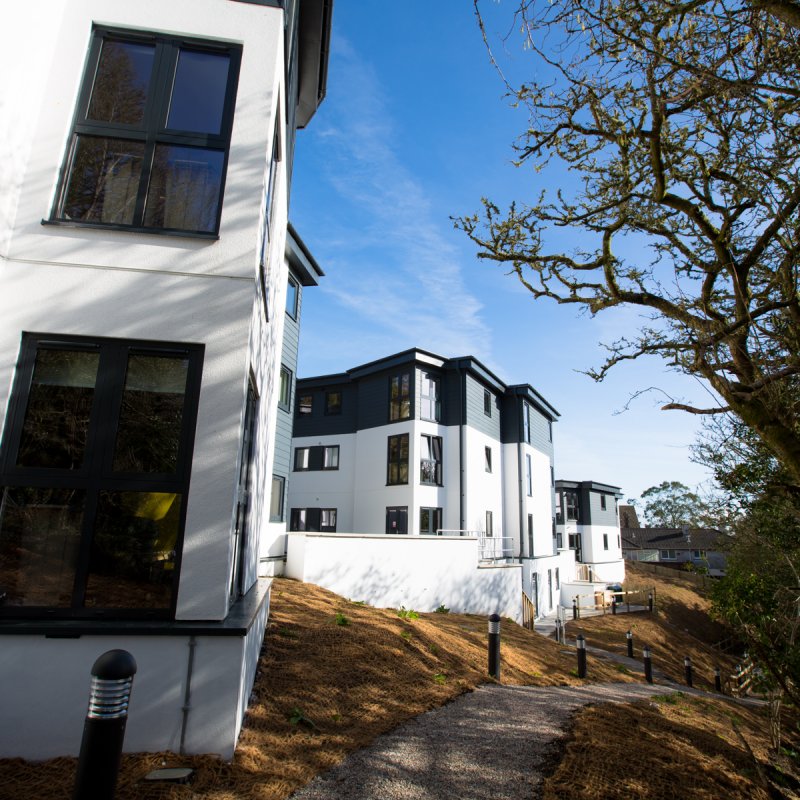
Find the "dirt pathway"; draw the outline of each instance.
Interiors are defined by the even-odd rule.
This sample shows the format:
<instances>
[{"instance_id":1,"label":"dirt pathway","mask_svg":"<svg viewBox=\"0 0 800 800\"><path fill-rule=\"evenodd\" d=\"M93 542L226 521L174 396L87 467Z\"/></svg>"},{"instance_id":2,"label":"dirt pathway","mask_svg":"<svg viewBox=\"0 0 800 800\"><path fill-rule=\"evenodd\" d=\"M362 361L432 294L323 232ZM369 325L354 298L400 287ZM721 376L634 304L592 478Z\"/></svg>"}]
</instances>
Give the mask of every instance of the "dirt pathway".
<instances>
[{"instance_id":1,"label":"dirt pathway","mask_svg":"<svg viewBox=\"0 0 800 800\"><path fill-rule=\"evenodd\" d=\"M483 686L445 706L422 715L379 738L369 747L352 754L337 767L314 779L308 786L292 795L292 800L531 800L538 797L542 779L541 770L556 743L565 736L570 715L582 705L601 702L628 702L671 691L671 687L634 684L596 684L579 687L547 687Z\"/></svg>"}]
</instances>

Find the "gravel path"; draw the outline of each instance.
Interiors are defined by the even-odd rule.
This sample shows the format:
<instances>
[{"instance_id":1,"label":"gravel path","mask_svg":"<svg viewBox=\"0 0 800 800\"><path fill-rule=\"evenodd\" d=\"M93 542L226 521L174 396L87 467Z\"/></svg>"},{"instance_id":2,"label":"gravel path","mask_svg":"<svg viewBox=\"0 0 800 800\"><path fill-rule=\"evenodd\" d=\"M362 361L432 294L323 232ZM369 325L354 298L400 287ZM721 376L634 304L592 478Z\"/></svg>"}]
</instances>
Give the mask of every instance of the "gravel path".
<instances>
[{"instance_id":1,"label":"gravel path","mask_svg":"<svg viewBox=\"0 0 800 800\"><path fill-rule=\"evenodd\" d=\"M461 696L447 705L421 715L378 739L369 747L351 754L337 767L318 777L292 796L292 800L531 800L537 796L542 780L541 769L556 741L564 737L570 715L583 704L602 702L628 702L671 690L667 687L642 684L596 684L577 687L521 687L490 685Z\"/></svg>"}]
</instances>

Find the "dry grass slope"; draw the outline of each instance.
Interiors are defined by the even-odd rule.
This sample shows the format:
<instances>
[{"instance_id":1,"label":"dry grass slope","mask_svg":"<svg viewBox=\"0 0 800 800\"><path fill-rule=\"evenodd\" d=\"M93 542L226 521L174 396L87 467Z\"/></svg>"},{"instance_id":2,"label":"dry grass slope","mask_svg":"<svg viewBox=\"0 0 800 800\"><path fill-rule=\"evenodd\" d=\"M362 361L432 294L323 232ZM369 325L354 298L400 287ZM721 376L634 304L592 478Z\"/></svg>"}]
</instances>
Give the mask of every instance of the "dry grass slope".
<instances>
[{"instance_id":1,"label":"dry grass slope","mask_svg":"<svg viewBox=\"0 0 800 800\"><path fill-rule=\"evenodd\" d=\"M545 787L544 800L568 797L572 800L597 800L618 797L634 800L670 800L677 796L691 800L764 800L775 797L798 797L789 787L800 788L792 773L798 766L785 757L779 762L785 773L780 775L770 754L765 709L743 706L717 696L663 695L651 701L622 706L588 707L577 713L570 739ZM684 681L684 655L692 658L695 688L713 691L713 668L720 665L724 676L734 665L735 659L724 657L708 645L726 637L728 632L709 617L710 601L706 594L676 572L674 577L657 576L628 563L627 588L655 587L658 600L656 614L642 613L594 618L568 623L570 635L583 631L588 643L624 655L626 651L625 631L631 628L635 638L635 655L640 658L643 643L651 646L654 667L679 683ZM788 727L787 747L800 749L796 716ZM783 794L768 785L765 776L777 778Z\"/></svg>"},{"instance_id":2,"label":"dry grass slope","mask_svg":"<svg viewBox=\"0 0 800 800\"><path fill-rule=\"evenodd\" d=\"M437 613L402 618L395 611L369 608L314 586L280 578L274 582L270 621L253 696L234 761L228 764L211 757L184 757L168 754L125 756L117 794L117 800L172 800L192 798L280 800L353 751L411 717L444 703L487 680L486 617ZM536 685L577 684L574 655L548 640L504 620L502 627L502 683ZM37 765L15 760L0 761L0 800L47 800L71 797L75 764L73 759L58 759ZM144 776L164 761L171 766L191 766L197 771L190 786L167 786L142 783ZM591 671L592 681L632 680L608 664L596 664Z\"/></svg>"}]
</instances>

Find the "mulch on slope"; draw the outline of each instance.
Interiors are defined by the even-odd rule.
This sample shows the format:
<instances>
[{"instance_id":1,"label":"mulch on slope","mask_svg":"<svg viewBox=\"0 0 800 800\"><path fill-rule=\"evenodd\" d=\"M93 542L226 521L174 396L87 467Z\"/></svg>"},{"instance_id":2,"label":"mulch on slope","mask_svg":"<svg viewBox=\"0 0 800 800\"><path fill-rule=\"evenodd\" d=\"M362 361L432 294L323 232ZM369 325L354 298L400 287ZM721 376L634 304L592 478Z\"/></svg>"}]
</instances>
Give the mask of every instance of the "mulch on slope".
<instances>
[{"instance_id":1,"label":"mulch on slope","mask_svg":"<svg viewBox=\"0 0 800 800\"><path fill-rule=\"evenodd\" d=\"M491 680L487 675L487 621L485 617L444 613L419 614L367 607L312 585L278 578L274 583L269 624L250 706L234 759L230 764L208 756L187 757L168 753L124 756L116 800L161 800L185 798L282 800L320 772L338 763L344 756L406 720ZM574 655L554 642L503 620L501 683L531 685L577 685ZM71 797L75 770L75 759L57 759L37 764L15 760L0 761L0 800L46 800ZM163 766L188 766L196 770L190 785L144 784L146 773ZM633 681L610 664L594 662L589 677L594 681Z\"/></svg>"}]
</instances>

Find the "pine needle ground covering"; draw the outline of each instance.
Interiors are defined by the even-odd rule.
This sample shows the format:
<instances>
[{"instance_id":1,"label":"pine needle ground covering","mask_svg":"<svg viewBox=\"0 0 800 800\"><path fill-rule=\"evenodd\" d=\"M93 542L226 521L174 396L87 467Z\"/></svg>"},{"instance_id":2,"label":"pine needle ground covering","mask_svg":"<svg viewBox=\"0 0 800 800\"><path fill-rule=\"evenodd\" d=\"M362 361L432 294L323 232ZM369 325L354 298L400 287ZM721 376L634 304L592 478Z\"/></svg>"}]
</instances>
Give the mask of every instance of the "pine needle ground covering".
<instances>
[{"instance_id":1,"label":"pine needle ground covering","mask_svg":"<svg viewBox=\"0 0 800 800\"><path fill-rule=\"evenodd\" d=\"M664 695L647 701L621 706L604 705L588 707L578 712L566 751L554 773L545 781L543 800L607 800L612 797L633 800L672 800L677 797L693 800L768 800L771 796L762 777L768 768L765 740L766 723L763 710L744 707L729 700L701 698L682 694Z\"/></svg>"},{"instance_id":2,"label":"pine needle ground covering","mask_svg":"<svg viewBox=\"0 0 800 800\"><path fill-rule=\"evenodd\" d=\"M116 800L182 799L200 797L212 800L280 800L356 749L370 743L376 736L489 680L487 673L487 618L479 616L438 613L399 616L397 611L371 608L348 600L313 585L277 578L273 586L270 621L250 706L234 760L230 765L212 757L186 757L169 754L124 756ZM575 655L551 641L503 619L501 634L501 683L529 685L578 685ZM75 759L60 759L34 764L17 760L0 761L0 800L46 800L71 797L75 770ZM190 784L182 786L144 784L145 774L162 766L162 760L169 766L188 766L197 770ZM588 677L594 681L633 680L608 664L592 659Z\"/></svg>"}]
</instances>

